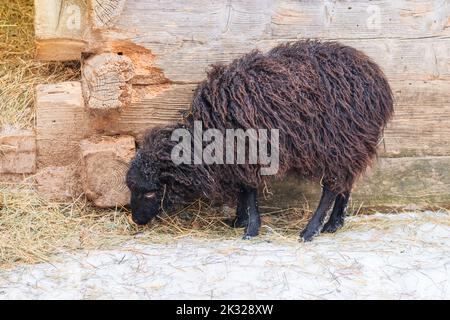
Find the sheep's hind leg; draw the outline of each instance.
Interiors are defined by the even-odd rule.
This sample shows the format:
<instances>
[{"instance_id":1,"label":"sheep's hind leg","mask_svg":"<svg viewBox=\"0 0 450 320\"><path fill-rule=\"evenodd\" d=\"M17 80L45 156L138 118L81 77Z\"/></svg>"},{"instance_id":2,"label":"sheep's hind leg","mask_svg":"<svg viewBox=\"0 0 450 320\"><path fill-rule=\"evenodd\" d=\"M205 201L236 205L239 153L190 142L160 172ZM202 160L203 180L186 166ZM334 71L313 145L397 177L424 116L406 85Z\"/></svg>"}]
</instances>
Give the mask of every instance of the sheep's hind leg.
<instances>
[{"instance_id":1,"label":"sheep's hind leg","mask_svg":"<svg viewBox=\"0 0 450 320\"><path fill-rule=\"evenodd\" d=\"M243 192L242 199L243 199L242 203L244 206L242 211L245 216L247 216L247 224L243 238L246 240L256 236L259 234L259 230L261 225L261 221L260 216L258 209L257 196L257 189L248 187L244 187L242 191Z\"/></svg>"},{"instance_id":2,"label":"sheep's hind leg","mask_svg":"<svg viewBox=\"0 0 450 320\"><path fill-rule=\"evenodd\" d=\"M345 218L347 206L349 199L350 195L349 191L342 194L339 194L336 198L333 210L327 223L323 226L322 232L334 233L344 225Z\"/></svg>"},{"instance_id":3,"label":"sheep's hind leg","mask_svg":"<svg viewBox=\"0 0 450 320\"><path fill-rule=\"evenodd\" d=\"M322 195L318 207L315 212L313 216L308 223L306 227L300 234L300 239L304 241L311 241L313 237L320 233L324 223L325 219L335 200L337 196L337 194L328 189L325 185L322 190Z\"/></svg>"}]
</instances>

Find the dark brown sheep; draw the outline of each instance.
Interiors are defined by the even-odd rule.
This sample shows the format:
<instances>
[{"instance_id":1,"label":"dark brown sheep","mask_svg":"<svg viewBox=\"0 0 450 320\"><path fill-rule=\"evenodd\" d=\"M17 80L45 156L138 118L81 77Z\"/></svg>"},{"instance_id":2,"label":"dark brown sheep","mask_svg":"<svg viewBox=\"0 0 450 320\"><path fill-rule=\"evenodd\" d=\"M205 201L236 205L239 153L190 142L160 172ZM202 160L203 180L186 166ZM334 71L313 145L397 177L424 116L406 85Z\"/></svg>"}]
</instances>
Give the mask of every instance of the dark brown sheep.
<instances>
[{"instance_id":1,"label":"dark brown sheep","mask_svg":"<svg viewBox=\"0 0 450 320\"><path fill-rule=\"evenodd\" d=\"M278 45L267 53L253 51L227 66L219 65L213 66L205 81L198 86L189 112L181 123L163 128L154 129L146 135L142 149L138 151L127 175L127 183L132 193L131 206L134 220L143 225L157 214L162 204L168 206L201 197L229 204L237 203L237 216L232 224L237 227L245 227L245 238L255 236L259 233L260 221L257 205L257 189L269 176L261 175L259 164L225 165L187 164L175 165L171 160L171 152L177 142L171 141L171 132L177 128L185 128L192 133L194 121L202 121L204 129L214 128L223 132L230 128L252 128L279 129L279 171L274 177L281 180L289 170L297 171L301 176L321 182L323 186L323 194L316 212L301 235L302 240L309 240L321 231L333 232L343 225L346 206L354 183L370 164L375 155L386 124L393 114L393 101L391 89L381 69L363 53L353 48L334 42L306 41ZM334 202L334 207L327 223L324 221Z\"/></svg>"}]
</instances>

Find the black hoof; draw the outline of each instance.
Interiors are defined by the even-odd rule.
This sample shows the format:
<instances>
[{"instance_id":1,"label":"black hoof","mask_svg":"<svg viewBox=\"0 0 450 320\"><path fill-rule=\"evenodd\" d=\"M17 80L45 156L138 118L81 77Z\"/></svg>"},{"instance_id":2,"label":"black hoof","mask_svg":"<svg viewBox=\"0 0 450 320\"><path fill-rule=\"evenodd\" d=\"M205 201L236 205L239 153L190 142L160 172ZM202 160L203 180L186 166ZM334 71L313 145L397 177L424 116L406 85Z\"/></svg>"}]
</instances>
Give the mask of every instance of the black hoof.
<instances>
[{"instance_id":1,"label":"black hoof","mask_svg":"<svg viewBox=\"0 0 450 320\"><path fill-rule=\"evenodd\" d=\"M327 233L334 233L339 229L343 227L344 223L340 221L328 221L324 226L322 232Z\"/></svg>"},{"instance_id":2,"label":"black hoof","mask_svg":"<svg viewBox=\"0 0 450 320\"><path fill-rule=\"evenodd\" d=\"M228 225L232 228L246 228L248 225L248 219L239 219L237 216L236 218L229 220L226 221Z\"/></svg>"},{"instance_id":3,"label":"black hoof","mask_svg":"<svg viewBox=\"0 0 450 320\"><path fill-rule=\"evenodd\" d=\"M249 240L257 236L258 236L258 232L254 233L250 233L246 232L243 237L242 239L245 240Z\"/></svg>"},{"instance_id":4,"label":"black hoof","mask_svg":"<svg viewBox=\"0 0 450 320\"><path fill-rule=\"evenodd\" d=\"M259 225L254 225L247 229L246 229L245 233L243 237L244 240L248 240L259 235Z\"/></svg>"},{"instance_id":5,"label":"black hoof","mask_svg":"<svg viewBox=\"0 0 450 320\"><path fill-rule=\"evenodd\" d=\"M300 234L300 241L303 242L308 242L312 241L312 240L315 236L319 234L319 231L307 229L304 229Z\"/></svg>"}]
</instances>

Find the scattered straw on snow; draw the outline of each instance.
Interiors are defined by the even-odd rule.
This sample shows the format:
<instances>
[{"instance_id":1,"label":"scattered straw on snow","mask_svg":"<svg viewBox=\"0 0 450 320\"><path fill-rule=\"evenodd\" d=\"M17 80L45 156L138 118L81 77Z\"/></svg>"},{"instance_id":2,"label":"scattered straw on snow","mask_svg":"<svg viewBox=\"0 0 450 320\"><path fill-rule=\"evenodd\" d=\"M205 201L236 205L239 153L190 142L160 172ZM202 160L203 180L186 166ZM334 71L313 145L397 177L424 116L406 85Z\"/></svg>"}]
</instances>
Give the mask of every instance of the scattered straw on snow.
<instances>
[{"instance_id":1,"label":"scattered straw on snow","mask_svg":"<svg viewBox=\"0 0 450 320\"><path fill-rule=\"evenodd\" d=\"M50 261L55 254L67 251L83 249L108 249L115 248L128 241L136 241L140 243L171 243L175 240L188 237L201 238L210 241L231 240L242 237L243 229L231 229L226 222L234 216L234 210L229 208L214 208L200 201L195 202L170 215L165 214L147 226L137 226L130 220L130 212L124 208L102 210L91 206L83 196L70 203L58 203L46 201L35 192L30 185L10 186L0 184L0 267L11 267L19 263L36 263ZM266 208L262 207L262 236L270 237L271 241L296 244L299 232L306 224L311 214L309 207L288 209ZM365 232L367 224L379 232L387 232L393 227L402 223L401 215L397 219L387 220L377 215L364 216L345 225L342 231ZM449 226L450 222L438 216L428 215L429 223Z\"/></svg>"},{"instance_id":2,"label":"scattered straw on snow","mask_svg":"<svg viewBox=\"0 0 450 320\"><path fill-rule=\"evenodd\" d=\"M101 210L93 207L82 197L71 203L61 203L49 202L42 198L32 189L32 185L14 186L0 185L0 267L10 267L18 263L35 263L49 261L52 255L68 250L87 249L112 248L125 241L136 239L141 242L147 241L163 243L188 236L201 237L211 239L232 239L242 237L243 229L230 229L225 221L234 215L234 210L228 209L217 209L198 201L171 215L164 215L149 226L139 227L130 221L130 212L124 208L119 208L115 210ZM308 210L295 208L282 210L278 209L263 208L266 213L262 216L263 224L262 233L269 233L287 241L296 241L299 231L305 224L310 213Z\"/></svg>"},{"instance_id":3,"label":"scattered straw on snow","mask_svg":"<svg viewBox=\"0 0 450 320\"><path fill-rule=\"evenodd\" d=\"M22 266L0 273L0 298L42 299L55 298L102 299L131 299L135 298L156 299L329 299L450 299L450 216L448 212L426 212L350 217L347 228L334 235L322 235L310 243L299 243L295 241L283 241L268 234L252 241L203 239L191 236L175 239L165 244L141 244L131 241L117 250L91 250L61 255L50 264L46 263L33 266Z\"/></svg>"}]
</instances>

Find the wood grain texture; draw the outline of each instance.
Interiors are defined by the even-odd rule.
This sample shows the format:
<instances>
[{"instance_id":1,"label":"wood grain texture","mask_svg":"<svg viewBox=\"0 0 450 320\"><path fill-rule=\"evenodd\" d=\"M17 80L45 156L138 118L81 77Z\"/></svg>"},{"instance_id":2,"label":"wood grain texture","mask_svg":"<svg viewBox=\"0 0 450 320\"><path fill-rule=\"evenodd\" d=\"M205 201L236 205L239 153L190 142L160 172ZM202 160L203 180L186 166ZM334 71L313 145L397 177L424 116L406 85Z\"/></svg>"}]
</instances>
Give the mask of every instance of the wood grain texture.
<instances>
[{"instance_id":1,"label":"wood grain texture","mask_svg":"<svg viewBox=\"0 0 450 320\"><path fill-rule=\"evenodd\" d=\"M83 94L87 107L92 110L102 110L117 109L124 108L130 105L131 101L131 94L132 86L130 82L134 75L134 66L130 58L113 53L103 53L91 57L83 61L82 76L82 80Z\"/></svg>"},{"instance_id":2,"label":"wood grain texture","mask_svg":"<svg viewBox=\"0 0 450 320\"><path fill-rule=\"evenodd\" d=\"M382 206L391 208L402 207L412 204L422 207L435 207L441 205L446 206L450 204L450 157L445 155L444 157L380 158L379 161L369 173L357 183L352 194L352 205L356 208L360 207L367 208ZM310 208L314 209L319 197L321 188L319 183L307 182L295 176L290 176L285 181L273 183L271 188L273 195L268 199L262 202L264 206L281 207L303 207L305 203L309 204Z\"/></svg>"},{"instance_id":3,"label":"wood grain texture","mask_svg":"<svg viewBox=\"0 0 450 320\"><path fill-rule=\"evenodd\" d=\"M38 168L52 166L57 167L66 166L72 164L80 159L79 141L86 137L89 133L89 120L86 112L79 82L64 82L64 83L45 85L39 85L36 89L36 135Z\"/></svg>"},{"instance_id":4,"label":"wood grain texture","mask_svg":"<svg viewBox=\"0 0 450 320\"><path fill-rule=\"evenodd\" d=\"M145 132L152 127L164 125L181 120L181 112L189 109L193 94L196 84L184 85L169 85L146 86L143 88L135 88L134 98L130 108L122 110L119 121L120 132L133 135L140 139Z\"/></svg>"},{"instance_id":5,"label":"wood grain texture","mask_svg":"<svg viewBox=\"0 0 450 320\"><path fill-rule=\"evenodd\" d=\"M87 42L83 40L55 38L56 39L44 39L36 40L36 58L40 60L51 61L58 61L77 60L81 60L81 53L85 50L87 46Z\"/></svg>"},{"instance_id":6,"label":"wood grain texture","mask_svg":"<svg viewBox=\"0 0 450 320\"><path fill-rule=\"evenodd\" d=\"M0 174L30 174L35 172L36 168L36 137L33 131L25 131L14 134L0 134Z\"/></svg>"},{"instance_id":7,"label":"wood grain texture","mask_svg":"<svg viewBox=\"0 0 450 320\"><path fill-rule=\"evenodd\" d=\"M436 80L432 81L391 81L391 85L393 90L395 99L394 112L395 112L393 120L389 123L385 132L385 139L383 144L380 148L382 155L391 157L412 156L421 156L432 155L437 156L450 155L450 81L443 81Z\"/></svg>"},{"instance_id":8,"label":"wood grain texture","mask_svg":"<svg viewBox=\"0 0 450 320\"><path fill-rule=\"evenodd\" d=\"M340 40L340 42L363 51L376 62L380 65L390 80L450 80L450 49L448 45L450 38L430 38L428 39L409 39L405 40L381 39L356 39ZM189 83L201 81L205 76L205 72L211 64L220 63L228 63L256 48L266 52L278 44L296 40L294 39L289 40L283 39L256 40L245 39L244 41L230 40L212 41L205 43L187 40L178 40L174 43L160 42L161 40L149 40L146 36L135 41L140 45L151 50L157 57L155 66L163 70L167 78L178 83Z\"/></svg>"},{"instance_id":9,"label":"wood grain texture","mask_svg":"<svg viewBox=\"0 0 450 320\"><path fill-rule=\"evenodd\" d=\"M101 207L112 207L121 206L129 203L130 196L130 192L125 182L125 178L129 163L132 159L135 153L135 142L134 137L121 135L116 137L104 136L96 136L80 141L82 164L82 177L84 192L89 200L93 201L96 206Z\"/></svg>"},{"instance_id":10,"label":"wood grain texture","mask_svg":"<svg viewBox=\"0 0 450 320\"><path fill-rule=\"evenodd\" d=\"M76 163L63 166L49 166L40 168L34 177L36 184L36 189L40 196L48 200L53 201L70 202L80 197L83 191L80 175L80 166Z\"/></svg>"},{"instance_id":11,"label":"wood grain texture","mask_svg":"<svg viewBox=\"0 0 450 320\"><path fill-rule=\"evenodd\" d=\"M408 79L425 80L450 78L449 56L450 24L450 5L447 0L351 1L240 0L224 1L193 0L188 2L165 0L158 1L142 0L111 0L107 1L89 0L87 5L94 13L87 15L85 6L80 3L82 27L75 30L67 30L67 25L73 29L73 12L73 2L83 1L36 0L36 38L68 38L88 41L87 50L112 41L131 41L150 50L158 57L156 66L164 71L167 77L173 81L193 82L202 80L206 68L210 63L228 62L254 48L267 50L281 42L310 38L330 40L337 40L363 50L383 67L390 79ZM103 28L93 31L99 23Z\"/></svg>"},{"instance_id":12,"label":"wood grain texture","mask_svg":"<svg viewBox=\"0 0 450 320\"><path fill-rule=\"evenodd\" d=\"M123 11L126 0L91 0L90 12L91 14L93 28L99 29L111 27L114 25L115 21L120 15Z\"/></svg>"},{"instance_id":13,"label":"wood grain texture","mask_svg":"<svg viewBox=\"0 0 450 320\"><path fill-rule=\"evenodd\" d=\"M390 79L414 79L418 80L449 79L449 16L450 9L448 1L354 1L350 2L277 0L237 0L224 2L200 0L189 1L189 3L165 0L156 2L143 1L128 1L120 18L116 23L114 32L104 34L104 40L120 40L132 38L134 42L151 50L158 58L156 66L164 70L167 77L173 81L191 82L202 80L205 69L210 63L228 62L247 52L252 48L267 50L281 42L310 38L336 40L363 50L383 67Z\"/></svg>"},{"instance_id":14,"label":"wood grain texture","mask_svg":"<svg viewBox=\"0 0 450 320\"><path fill-rule=\"evenodd\" d=\"M380 155L387 157L418 156L425 156L430 155L437 156L450 154L450 103L450 81L395 81L391 82L395 98L395 115L385 131L385 138L380 147ZM134 96L131 107L123 110L119 120L119 130L112 133L123 133L135 135L139 138L151 127L171 123L181 119L181 112L189 108L196 84L180 85L176 84L161 86L150 86L135 88Z\"/></svg>"},{"instance_id":15,"label":"wood grain texture","mask_svg":"<svg viewBox=\"0 0 450 320\"><path fill-rule=\"evenodd\" d=\"M35 18L36 58L43 60L77 60L81 58L81 53L87 48L90 37L91 24L89 23L88 12L88 5L86 0L34 0L35 6Z\"/></svg>"}]
</instances>

